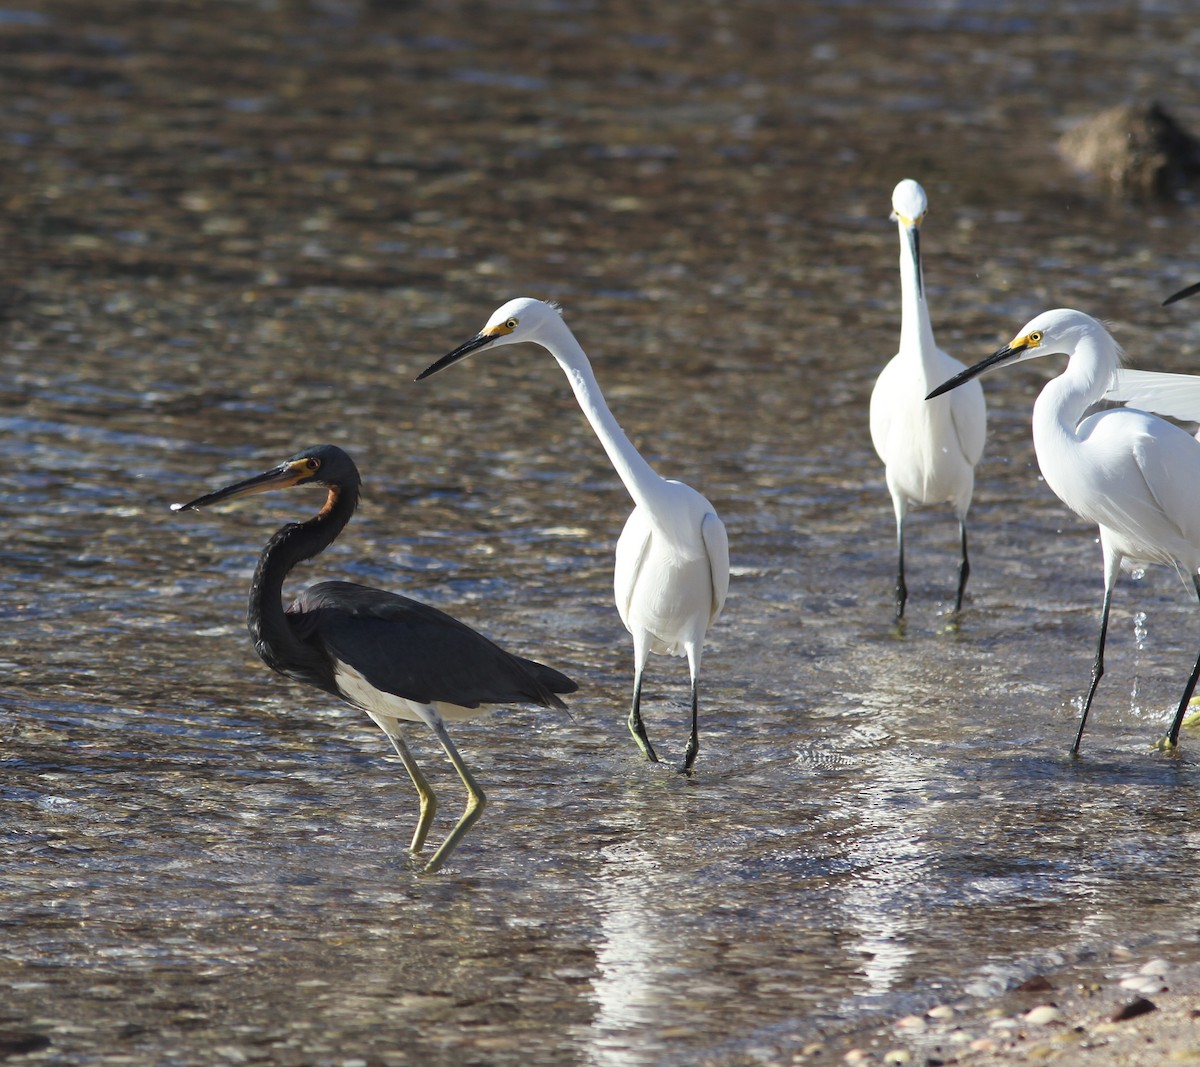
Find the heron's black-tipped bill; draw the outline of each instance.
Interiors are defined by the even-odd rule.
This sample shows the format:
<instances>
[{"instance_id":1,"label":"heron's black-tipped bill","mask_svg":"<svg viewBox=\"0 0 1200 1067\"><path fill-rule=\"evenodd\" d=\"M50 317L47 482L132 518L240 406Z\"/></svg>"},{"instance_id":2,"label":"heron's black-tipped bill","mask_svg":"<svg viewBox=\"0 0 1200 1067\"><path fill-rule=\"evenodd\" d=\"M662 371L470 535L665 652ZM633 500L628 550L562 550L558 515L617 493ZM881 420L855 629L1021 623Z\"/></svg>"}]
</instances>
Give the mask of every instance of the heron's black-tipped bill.
<instances>
[{"instance_id":1,"label":"heron's black-tipped bill","mask_svg":"<svg viewBox=\"0 0 1200 1067\"><path fill-rule=\"evenodd\" d=\"M1200 282L1197 282L1175 293L1167 298L1162 302L1162 306L1168 306L1195 294L1200 292Z\"/></svg>"},{"instance_id":2,"label":"heron's black-tipped bill","mask_svg":"<svg viewBox=\"0 0 1200 1067\"><path fill-rule=\"evenodd\" d=\"M954 376L934 389L926 395L926 400L930 400L952 390L958 386L974 378L989 368L1017 357L1023 352L1026 346L1022 345L1015 347L1010 343L978 363Z\"/></svg>"},{"instance_id":3,"label":"heron's black-tipped bill","mask_svg":"<svg viewBox=\"0 0 1200 1067\"><path fill-rule=\"evenodd\" d=\"M470 340L436 361L419 374L415 380L420 381L460 361L482 347L496 339L497 334L482 332Z\"/></svg>"},{"instance_id":4,"label":"heron's black-tipped bill","mask_svg":"<svg viewBox=\"0 0 1200 1067\"><path fill-rule=\"evenodd\" d=\"M221 502L255 494L291 487L312 478L319 464L308 457L289 461L262 473L201 496L187 503L170 505L173 511L196 510Z\"/></svg>"}]
</instances>

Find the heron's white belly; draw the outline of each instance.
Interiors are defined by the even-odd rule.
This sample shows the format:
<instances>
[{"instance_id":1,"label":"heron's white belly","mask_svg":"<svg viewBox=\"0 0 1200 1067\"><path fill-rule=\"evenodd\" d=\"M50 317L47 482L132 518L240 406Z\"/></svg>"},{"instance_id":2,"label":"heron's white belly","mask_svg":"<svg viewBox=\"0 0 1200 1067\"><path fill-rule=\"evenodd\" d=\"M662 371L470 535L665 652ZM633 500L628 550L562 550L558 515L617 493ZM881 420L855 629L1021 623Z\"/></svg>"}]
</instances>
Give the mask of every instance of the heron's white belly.
<instances>
[{"instance_id":1,"label":"heron's white belly","mask_svg":"<svg viewBox=\"0 0 1200 1067\"><path fill-rule=\"evenodd\" d=\"M382 727L380 720L421 722L431 726L428 706L414 700L382 691L373 686L352 666L339 661L335 665L335 680L344 698L365 711ZM484 705L473 709L440 701L434 701L432 705L444 721L452 722L478 718L490 713L491 707Z\"/></svg>"}]
</instances>

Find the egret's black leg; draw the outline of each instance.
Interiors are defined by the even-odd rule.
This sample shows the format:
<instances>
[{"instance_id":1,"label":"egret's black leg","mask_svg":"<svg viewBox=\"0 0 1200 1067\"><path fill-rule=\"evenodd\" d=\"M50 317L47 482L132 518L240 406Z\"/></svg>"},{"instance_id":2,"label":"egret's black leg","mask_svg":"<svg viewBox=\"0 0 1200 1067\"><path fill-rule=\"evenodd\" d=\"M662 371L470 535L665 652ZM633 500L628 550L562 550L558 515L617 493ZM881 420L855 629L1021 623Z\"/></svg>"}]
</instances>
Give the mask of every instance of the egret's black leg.
<instances>
[{"instance_id":1,"label":"egret's black leg","mask_svg":"<svg viewBox=\"0 0 1200 1067\"><path fill-rule=\"evenodd\" d=\"M643 675L643 668L639 666L636 673L632 704L628 719L628 725L636 743L646 759L652 762L658 762L658 758L649 740L640 712L640 703Z\"/></svg>"},{"instance_id":2,"label":"egret's black leg","mask_svg":"<svg viewBox=\"0 0 1200 1067\"><path fill-rule=\"evenodd\" d=\"M907 596L907 589L905 579L904 556L904 529L903 520L897 520L898 565L896 585L896 621L903 619Z\"/></svg>"},{"instance_id":3,"label":"egret's black leg","mask_svg":"<svg viewBox=\"0 0 1200 1067\"><path fill-rule=\"evenodd\" d=\"M1198 656L1190 676L1169 732L1160 744L1162 748L1173 749L1177 745L1180 730L1200 675L1200 656ZM1200 599L1200 574L1193 574L1193 584Z\"/></svg>"},{"instance_id":4,"label":"egret's black leg","mask_svg":"<svg viewBox=\"0 0 1200 1067\"><path fill-rule=\"evenodd\" d=\"M1112 592L1112 583L1107 581L1103 602L1101 624L1095 662L1093 667L1091 683L1085 703L1075 741L1070 751L1072 756L1077 756L1089 711L1100 680L1104 672L1103 659Z\"/></svg>"},{"instance_id":5,"label":"egret's black leg","mask_svg":"<svg viewBox=\"0 0 1200 1067\"><path fill-rule=\"evenodd\" d=\"M692 708L691 733L686 749L682 770L683 774L690 774L699 751L698 722L698 678L693 676L691 686L691 704Z\"/></svg>"},{"instance_id":6,"label":"egret's black leg","mask_svg":"<svg viewBox=\"0 0 1200 1067\"><path fill-rule=\"evenodd\" d=\"M968 543L965 519L960 521L961 547L961 561L959 571L959 578L955 608L956 613L961 612L965 589L970 572L970 567L968 555Z\"/></svg>"}]
</instances>

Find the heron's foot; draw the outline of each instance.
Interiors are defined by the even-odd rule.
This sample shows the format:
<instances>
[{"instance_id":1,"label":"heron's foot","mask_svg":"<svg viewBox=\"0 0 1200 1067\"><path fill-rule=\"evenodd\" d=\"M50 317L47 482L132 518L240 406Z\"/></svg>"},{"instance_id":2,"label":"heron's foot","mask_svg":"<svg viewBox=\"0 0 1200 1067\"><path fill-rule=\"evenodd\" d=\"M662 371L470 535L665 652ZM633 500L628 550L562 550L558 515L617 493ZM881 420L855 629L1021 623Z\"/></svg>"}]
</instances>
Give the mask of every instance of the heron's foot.
<instances>
[{"instance_id":1,"label":"heron's foot","mask_svg":"<svg viewBox=\"0 0 1200 1067\"><path fill-rule=\"evenodd\" d=\"M1165 735L1156 742L1153 747L1157 750L1169 755L1178 755L1178 745L1177 741L1172 739L1170 735Z\"/></svg>"}]
</instances>

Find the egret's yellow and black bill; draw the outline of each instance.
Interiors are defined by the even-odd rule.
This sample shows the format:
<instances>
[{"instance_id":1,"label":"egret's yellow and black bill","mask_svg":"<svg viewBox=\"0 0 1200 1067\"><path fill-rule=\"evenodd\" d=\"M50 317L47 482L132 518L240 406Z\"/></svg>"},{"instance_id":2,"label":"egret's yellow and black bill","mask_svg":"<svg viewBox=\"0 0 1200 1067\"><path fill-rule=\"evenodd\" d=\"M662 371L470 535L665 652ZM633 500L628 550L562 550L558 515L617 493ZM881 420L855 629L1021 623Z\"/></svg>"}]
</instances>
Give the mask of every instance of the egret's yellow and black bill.
<instances>
[{"instance_id":1,"label":"egret's yellow and black bill","mask_svg":"<svg viewBox=\"0 0 1200 1067\"><path fill-rule=\"evenodd\" d=\"M927 394L926 400L930 400L943 394L972 379L992 367L1002 363L1014 361L1022 356L1030 346L1029 339L1021 336L976 364L959 373L937 387Z\"/></svg>"},{"instance_id":2,"label":"egret's yellow and black bill","mask_svg":"<svg viewBox=\"0 0 1200 1067\"><path fill-rule=\"evenodd\" d=\"M500 337L512 333L512 325L506 323L493 326L485 329L471 339L441 358L421 372L415 380L420 381L460 361L479 349Z\"/></svg>"}]
</instances>

